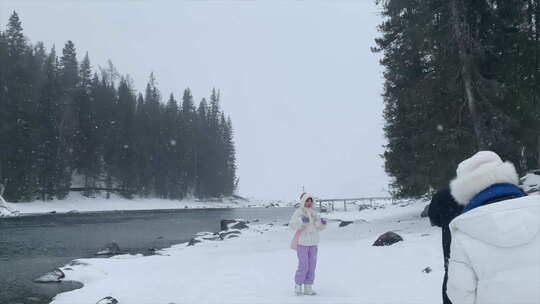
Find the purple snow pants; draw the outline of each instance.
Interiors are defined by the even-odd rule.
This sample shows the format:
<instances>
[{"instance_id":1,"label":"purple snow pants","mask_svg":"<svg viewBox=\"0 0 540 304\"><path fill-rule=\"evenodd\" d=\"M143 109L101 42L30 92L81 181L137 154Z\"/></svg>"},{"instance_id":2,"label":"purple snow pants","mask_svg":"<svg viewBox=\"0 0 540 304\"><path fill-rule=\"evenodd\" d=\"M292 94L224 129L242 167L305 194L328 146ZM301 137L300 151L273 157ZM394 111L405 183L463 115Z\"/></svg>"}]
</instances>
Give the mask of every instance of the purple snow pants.
<instances>
[{"instance_id":1,"label":"purple snow pants","mask_svg":"<svg viewBox=\"0 0 540 304\"><path fill-rule=\"evenodd\" d=\"M298 257L298 268L296 272L295 279L296 284L313 284L315 276L315 272L317 257L317 246L306 246L298 245L297 253Z\"/></svg>"}]
</instances>

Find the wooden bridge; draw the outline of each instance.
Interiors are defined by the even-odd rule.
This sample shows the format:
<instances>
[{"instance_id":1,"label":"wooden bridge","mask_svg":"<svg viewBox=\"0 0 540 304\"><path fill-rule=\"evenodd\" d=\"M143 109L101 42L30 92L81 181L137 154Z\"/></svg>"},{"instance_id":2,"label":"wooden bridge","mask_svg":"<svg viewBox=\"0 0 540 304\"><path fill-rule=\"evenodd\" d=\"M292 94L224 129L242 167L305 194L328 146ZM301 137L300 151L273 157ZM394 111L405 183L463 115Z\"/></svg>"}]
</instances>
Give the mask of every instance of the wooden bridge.
<instances>
[{"instance_id":1,"label":"wooden bridge","mask_svg":"<svg viewBox=\"0 0 540 304\"><path fill-rule=\"evenodd\" d=\"M319 205L319 210L323 209L322 208L322 203L331 203L331 207L333 212L335 209L335 203L339 202L343 202L344 210L345 211L347 211L347 203L354 202L369 202L370 204L374 201L385 200L390 200L394 201L394 198L390 197L362 197L360 198L341 198L319 199L315 199L316 204L318 201Z\"/></svg>"}]
</instances>

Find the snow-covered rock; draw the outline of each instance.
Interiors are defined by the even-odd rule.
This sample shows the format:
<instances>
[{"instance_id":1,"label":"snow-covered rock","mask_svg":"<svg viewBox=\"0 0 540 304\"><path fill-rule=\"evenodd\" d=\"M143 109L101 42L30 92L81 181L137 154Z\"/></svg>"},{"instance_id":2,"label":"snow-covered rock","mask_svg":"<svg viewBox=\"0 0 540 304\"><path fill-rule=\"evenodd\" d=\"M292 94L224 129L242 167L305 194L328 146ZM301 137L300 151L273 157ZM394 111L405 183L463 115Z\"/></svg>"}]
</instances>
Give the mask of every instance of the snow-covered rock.
<instances>
[{"instance_id":1,"label":"snow-covered rock","mask_svg":"<svg viewBox=\"0 0 540 304\"><path fill-rule=\"evenodd\" d=\"M122 253L122 252L118 244L114 242L113 242L106 245L105 244L105 248L97 252L95 255L102 255L106 256L111 255L116 255Z\"/></svg>"},{"instance_id":2,"label":"snow-covered rock","mask_svg":"<svg viewBox=\"0 0 540 304\"><path fill-rule=\"evenodd\" d=\"M222 232L219 234L219 238L222 240L226 239L224 238L238 237L239 233L240 234L242 233L238 230L231 230L226 232Z\"/></svg>"},{"instance_id":3,"label":"snow-covered rock","mask_svg":"<svg viewBox=\"0 0 540 304\"><path fill-rule=\"evenodd\" d=\"M250 227L245 223L247 222L241 221L240 221L236 223L229 228L230 229L247 229Z\"/></svg>"},{"instance_id":4,"label":"snow-covered rock","mask_svg":"<svg viewBox=\"0 0 540 304\"><path fill-rule=\"evenodd\" d=\"M341 221L339 225L339 227L344 227L349 225L353 223L353 221Z\"/></svg>"},{"instance_id":5,"label":"snow-covered rock","mask_svg":"<svg viewBox=\"0 0 540 304\"><path fill-rule=\"evenodd\" d=\"M10 208L5 201L0 193L0 217L4 217L16 215L17 213ZM3 191L1 188L0 191L0 192L4 192ZM3 187L1 184L0 185L0 187Z\"/></svg>"},{"instance_id":6,"label":"snow-covered rock","mask_svg":"<svg viewBox=\"0 0 540 304\"><path fill-rule=\"evenodd\" d=\"M187 245L188 246L193 246L198 243L201 243L202 241L196 238L191 238Z\"/></svg>"},{"instance_id":7,"label":"snow-covered rock","mask_svg":"<svg viewBox=\"0 0 540 304\"><path fill-rule=\"evenodd\" d=\"M118 304L119 302L118 300L111 296L106 296L108 297L103 298L97 302L95 303L98 304Z\"/></svg>"},{"instance_id":8,"label":"snow-covered rock","mask_svg":"<svg viewBox=\"0 0 540 304\"><path fill-rule=\"evenodd\" d=\"M373 244L373 246L389 246L401 241L403 241L402 237L396 233L391 231L389 231L379 236L379 237Z\"/></svg>"},{"instance_id":9,"label":"snow-covered rock","mask_svg":"<svg viewBox=\"0 0 540 304\"><path fill-rule=\"evenodd\" d=\"M540 192L540 169L539 169L531 171L524 176L520 178L520 184L523 190L528 194L539 194Z\"/></svg>"},{"instance_id":10,"label":"snow-covered rock","mask_svg":"<svg viewBox=\"0 0 540 304\"><path fill-rule=\"evenodd\" d=\"M63 271L59 269L56 269L43 275L35 279L34 282L39 283L56 283L61 282L62 279L66 277Z\"/></svg>"},{"instance_id":11,"label":"snow-covered rock","mask_svg":"<svg viewBox=\"0 0 540 304\"><path fill-rule=\"evenodd\" d=\"M230 229L235 229L237 230L241 229L245 229L249 228L246 221L245 220L237 219L233 220L223 219L225 220L221 220L220 225L221 231L227 231Z\"/></svg>"}]
</instances>

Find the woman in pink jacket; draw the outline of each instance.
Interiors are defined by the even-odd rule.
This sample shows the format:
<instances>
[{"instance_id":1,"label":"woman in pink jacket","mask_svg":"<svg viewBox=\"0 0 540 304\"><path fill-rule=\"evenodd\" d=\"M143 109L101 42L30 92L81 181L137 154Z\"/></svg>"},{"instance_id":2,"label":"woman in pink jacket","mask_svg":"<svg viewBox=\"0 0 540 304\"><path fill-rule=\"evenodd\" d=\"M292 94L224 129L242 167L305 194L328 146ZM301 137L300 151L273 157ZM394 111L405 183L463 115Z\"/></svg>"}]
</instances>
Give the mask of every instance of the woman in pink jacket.
<instances>
[{"instance_id":1,"label":"woman in pink jacket","mask_svg":"<svg viewBox=\"0 0 540 304\"><path fill-rule=\"evenodd\" d=\"M319 240L319 231L326 229L326 221L320 218L316 211L313 208L313 197L307 193L303 193L300 197L300 206L295 212L291 218L289 225L290 228L296 231L295 237L293 239L291 247L297 251L298 261L298 268L295 275L295 293L298 295L315 295L312 286L315 276L315 271L317 259L317 252ZM303 284L304 290L301 289Z\"/></svg>"}]
</instances>

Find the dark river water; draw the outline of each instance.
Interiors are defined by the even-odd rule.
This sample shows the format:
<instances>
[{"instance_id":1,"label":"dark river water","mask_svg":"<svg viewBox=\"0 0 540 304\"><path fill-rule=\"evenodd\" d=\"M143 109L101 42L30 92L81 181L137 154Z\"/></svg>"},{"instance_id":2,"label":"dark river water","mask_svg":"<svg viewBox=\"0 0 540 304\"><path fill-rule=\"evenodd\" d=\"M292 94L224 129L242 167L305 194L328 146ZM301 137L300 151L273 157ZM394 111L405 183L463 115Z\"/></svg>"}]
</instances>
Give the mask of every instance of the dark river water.
<instances>
[{"instance_id":1,"label":"dark river water","mask_svg":"<svg viewBox=\"0 0 540 304\"><path fill-rule=\"evenodd\" d=\"M263 223L275 220L285 222L293 212L293 208L241 208L237 209L173 210L143 211L105 212L73 214L54 214L39 216L25 216L10 218L0 218L0 304L28 303L33 304L49 303L57 293L80 287L78 283L55 283L41 284L33 283L33 279L57 267L62 266L77 258L91 257L107 243L116 242L124 252L146 254L150 247L158 249L187 241L199 231L220 231L220 220L240 218L247 220L259 219Z\"/></svg>"}]
</instances>

